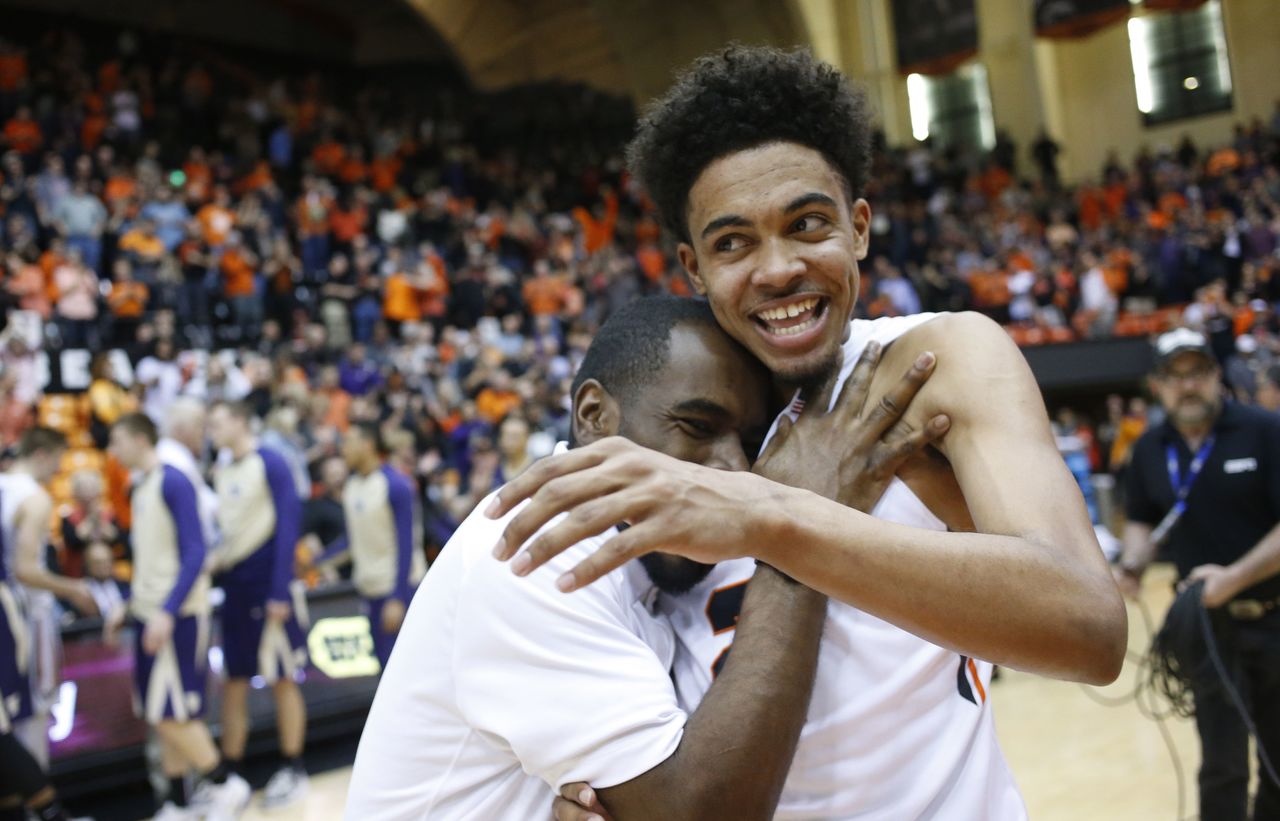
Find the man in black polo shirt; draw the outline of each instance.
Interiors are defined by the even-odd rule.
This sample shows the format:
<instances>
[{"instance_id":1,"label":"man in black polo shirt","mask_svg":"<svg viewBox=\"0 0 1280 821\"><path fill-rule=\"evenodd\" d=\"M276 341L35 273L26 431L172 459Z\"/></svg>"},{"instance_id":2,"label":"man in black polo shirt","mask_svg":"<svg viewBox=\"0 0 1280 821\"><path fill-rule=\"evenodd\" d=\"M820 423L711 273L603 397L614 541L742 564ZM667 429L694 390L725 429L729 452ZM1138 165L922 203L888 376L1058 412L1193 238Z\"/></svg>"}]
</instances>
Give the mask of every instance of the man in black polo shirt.
<instances>
[{"instance_id":1,"label":"man in black polo shirt","mask_svg":"<svg viewBox=\"0 0 1280 821\"><path fill-rule=\"evenodd\" d=\"M1179 328L1158 339L1152 386L1168 415L1167 421L1146 432L1135 445L1127 483L1128 498L1123 557L1116 576L1126 594L1136 596L1142 573L1163 542L1183 585L1203 579L1202 603L1210 612L1224 660L1255 721L1260 741L1274 758L1280 752L1280 557L1280 417L1224 399L1220 369L1203 334ZM1248 818L1248 732L1225 692L1212 675L1207 681L1191 681L1203 760L1199 776L1201 818L1217 821ZM1280 819L1280 789L1263 775L1253 818Z\"/></svg>"}]
</instances>

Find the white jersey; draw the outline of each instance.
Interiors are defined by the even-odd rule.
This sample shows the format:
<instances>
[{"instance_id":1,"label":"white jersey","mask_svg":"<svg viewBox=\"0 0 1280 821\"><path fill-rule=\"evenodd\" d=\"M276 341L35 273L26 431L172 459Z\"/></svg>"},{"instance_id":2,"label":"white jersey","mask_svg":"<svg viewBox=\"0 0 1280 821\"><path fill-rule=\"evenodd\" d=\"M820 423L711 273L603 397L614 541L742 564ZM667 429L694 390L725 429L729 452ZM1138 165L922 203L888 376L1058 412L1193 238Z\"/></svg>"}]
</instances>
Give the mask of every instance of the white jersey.
<instances>
[{"instance_id":1,"label":"white jersey","mask_svg":"<svg viewBox=\"0 0 1280 821\"><path fill-rule=\"evenodd\" d=\"M38 483L30 474L16 472L0 473L0 539L3 545L3 550L0 556L0 579L6 580L15 587L19 587L15 576L17 564L17 532L16 521L18 508L30 498L43 490ZM40 560L45 560L42 553Z\"/></svg>"},{"instance_id":2,"label":"white jersey","mask_svg":"<svg viewBox=\"0 0 1280 821\"><path fill-rule=\"evenodd\" d=\"M944 821L1007 821L1026 818L1026 810L997 741L988 694L992 665L951 652L850 606L832 600L828 612L809 711L776 815L778 819L870 819L892 821L929 818ZM683 708L691 712L696 708L728 654L746 586L756 567L750 558L719 563L707 578L687 594L660 599L660 609L667 614L678 637L674 676ZM885 344L935 316L928 314L854 323L844 349L844 364L835 397L869 341ZM871 514L883 520L934 530L947 529L901 480L895 479ZM798 401L785 411L796 418Z\"/></svg>"},{"instance_id":3,"label":"white jersey","mask_svg":"<svg viewBox=\"0 0 1280 821\"><path fill-rule=\"evenodd\" d=\"M196 458L185 445L170 437L162 437L156 444L156 455L161 463L174 467L181 471L192 484L196 492L200 519L207 550L212 552L220 546L220 535L217 518L218 508L218 495L206 482Z\"/></svg>"},{"instance_id":4,"label":"white jersey","mask_svg":"<svg viewBox=\"0 0 1280 821\"><path fill-rule=\"evenodd\" d=\"M665 761L679 746L685 721L670 675L675 640L666 621L652 612L657 593L639 562L631 562L582 590L567 595L554 588L556 578L596 550L612 533L579 543L524 579L490 554L510 517L496 522L482 515L486 499L455 533L417 591L381 681L359 745L348 795L346 818L355 821L549 818L556 789L580 780L605 789L629 781Z\"/></svg>"}]
</instances>

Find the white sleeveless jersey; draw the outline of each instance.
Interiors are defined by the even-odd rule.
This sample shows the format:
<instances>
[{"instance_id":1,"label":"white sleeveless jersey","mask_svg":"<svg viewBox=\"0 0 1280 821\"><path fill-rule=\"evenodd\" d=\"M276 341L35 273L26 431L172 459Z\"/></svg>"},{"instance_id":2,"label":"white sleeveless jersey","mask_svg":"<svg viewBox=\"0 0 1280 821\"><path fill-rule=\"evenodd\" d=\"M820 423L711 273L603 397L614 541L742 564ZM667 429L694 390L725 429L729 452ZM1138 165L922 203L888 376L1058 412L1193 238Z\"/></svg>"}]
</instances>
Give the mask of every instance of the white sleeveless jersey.
<instances>
[{"instance_id":1,"label":"white sleeveless jersey","mask_svg":"<svg viewBox=\"0 0 1280 821\"><path fill-rule=\"evenodd\" d=\"M973 821L1006 821L1026 818L1026 810L997 741L988 695L992 665L951 652L850 606L832 600L828 610L813 693L806 722L775 818ZM684 596L663 597L661 606L678 634L673 674L682 706L692 712L727 658L746 586L756 567L752 559L741 559L718 564L706 579ZM927 314L852 323L850 339L845 343L840 385L848 377L867 343L874 340L885 346L902 334L937 315ZM881 519L933 530L947 529L901 480L895 479L871 514ZM800 403L795 400L786 412L796 416Z\"/></svg>"},{"instance_id":2,"label":"white sleeveless jersey","mask_svg":"<svg viewBox=\"0 0 1280 821\"><path fill-rule=\"evenodd\" d=\"M41 491L41 487L32 476L24 473L10 472L12 473L0 473L0 538L3 548L0 558L0 580L7 580L12 584L17 585L15 577L17 542L16 514L19 506L32 496Z\"/></svg>"}]
</instances>

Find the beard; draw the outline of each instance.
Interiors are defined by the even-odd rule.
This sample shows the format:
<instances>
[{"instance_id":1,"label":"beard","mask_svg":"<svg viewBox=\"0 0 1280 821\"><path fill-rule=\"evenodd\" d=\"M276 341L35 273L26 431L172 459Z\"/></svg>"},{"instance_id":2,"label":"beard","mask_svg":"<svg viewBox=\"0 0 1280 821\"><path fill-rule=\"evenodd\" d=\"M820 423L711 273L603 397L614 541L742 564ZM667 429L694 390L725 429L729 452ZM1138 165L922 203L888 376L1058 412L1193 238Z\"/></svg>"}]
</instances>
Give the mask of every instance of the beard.
<instances>
[{"instance_id":1,"label":"beard","mask_svg":"<svg viewBox=\"0 0 1280 821\"><path fill-rule=\"evenodd\" d=\"M1172 419L1179 424L1188 425L1200 425L1213 418L1217 411L1218 403L1198 396L1188 396L1179 400L1169 412Z\"/></svg>"},{"instance_id":2,"label":"beard","mask_svg":"<svg viewBox=\"0 0 1280 821\"><path fill-rule=\"evenodd\" d=\"M698 562L671 554L656 553L642 555L639 560L647 573L651 581L661 592L673 595L678 595L689 591L706 577L715 566Z\"/></svg>"}]
</instances>

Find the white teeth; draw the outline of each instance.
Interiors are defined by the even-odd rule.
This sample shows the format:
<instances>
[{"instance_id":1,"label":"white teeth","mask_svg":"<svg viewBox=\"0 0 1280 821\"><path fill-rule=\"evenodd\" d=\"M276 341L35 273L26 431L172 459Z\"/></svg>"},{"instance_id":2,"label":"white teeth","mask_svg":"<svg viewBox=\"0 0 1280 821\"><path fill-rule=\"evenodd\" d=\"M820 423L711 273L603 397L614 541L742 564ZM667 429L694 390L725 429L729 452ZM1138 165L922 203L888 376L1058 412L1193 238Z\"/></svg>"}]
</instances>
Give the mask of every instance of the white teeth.
<instances>
[{"instance_id":1,"label":"white teeth","mask_svg":"<svg viewBox=\"0 0 1280 821\"><path fill-rule=\"evenodd\" d=\"M767 321L777 321L799 316L815 308L819 300L814 297L803 301L761 311L757 316L761 319Z\"/></svg>"},{"instance_id":2,"label":"white teeth","mask_svg":"<svg viewBox=\"0 0 1280 821\"><path fill-rule=\"evenodd\" d=\"M791 327L770 329L773 334L779 336L788 336L800 333L814 326L818 322L816 317Z\"/></svg>"}]
</instances>

